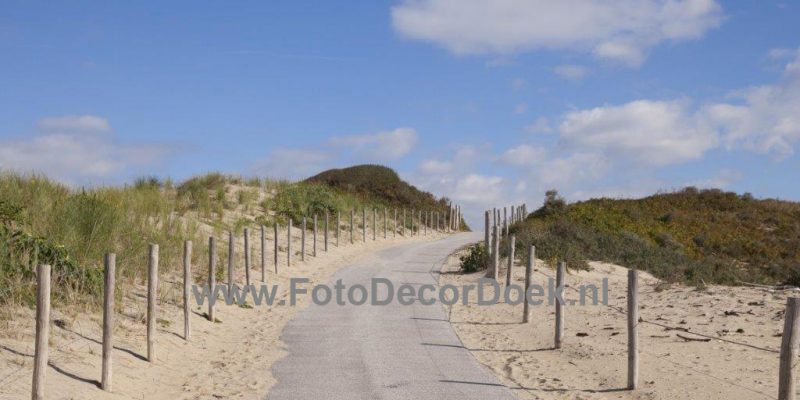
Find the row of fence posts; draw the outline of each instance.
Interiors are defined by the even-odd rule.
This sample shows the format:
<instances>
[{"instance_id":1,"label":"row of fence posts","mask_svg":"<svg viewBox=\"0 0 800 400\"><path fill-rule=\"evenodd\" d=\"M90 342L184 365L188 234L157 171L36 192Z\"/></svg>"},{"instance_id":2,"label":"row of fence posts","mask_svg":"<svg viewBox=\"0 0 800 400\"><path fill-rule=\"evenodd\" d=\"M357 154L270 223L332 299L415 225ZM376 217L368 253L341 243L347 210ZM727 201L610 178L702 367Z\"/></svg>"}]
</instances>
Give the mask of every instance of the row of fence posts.
<instances>
[{"instance_id":1,"label":"row of fence posts","mask_svg":"<svg viewBox=\"0 0 800 400\"><path fill-rule=\"evenodd\" d=\"M800 297L789 297L787 299L780 354L778 400L794 400L796 395L794 369L800 343ZM634 390L638 387L639 367L639 341L638 270L629 268L627 278L627 389ZM498 279L500 240L504 233L508 235L509 225L504 207L502 224L500 220L500 209L496 209L485 211L485 241L484 245L488 252L490 265L486 276ZM535 267L535 246L530 244L524 280L525 290L522 323L529 322L528 290L531 286L532 274ZM562 304L556 300L555 305L554 349L560 349L563 341L564 311ZM516 243L514 234L508 238L508 267L506 277L506 286L510 286ZM522 221L527 215L527 209L523 206L511 207L510 225ZM555 282L556 288L563 287L566 274L566 261L557 264ZM492 232L490 249L490 225Z\"/></svg>"},{"instance_id":2,"label":"row of fence posts","mask_svg":"<svg viewBox=\"0 0 800 400\"><path fill-rule=\"evenodd\" d=\"M51 265L37 265L37 304L34 364L32 384L32 400L45 399L45 372L48 364L51 278ZM104 262L103 316L102 327L102 366L100 388L106 391L112 391L112 362L116 265L115 253L106 253ZM410 210L410 220L407 217L407 209L402 210L402 224L398 223L398 210L394 209L393 238L398 235L406 236L406 228L410 223L409 236L426 235L430 232L453 232L460 229L460 206L451 205L447 213L429 210ZM148 266L146 331L147 361L154 362L156 358L156 330L159 248L158 244L150 244L148 256ZM183 298L184 340L189 341L191 335L190 312L192 241L185 241L183 251ZM211 235L208 240L208 284L210 293L215 294L217 264L216 239ZM227 283L229 289L234 286L235 254L236 239L233 232L228 232L228 248ZM251 254L250 229L246 227L243 231L246 288L250 286ZM260 243L261 281L266 283L266 227L262 225L260 229ZM274 272L278 274L279 226L277 221L274 225L274 240L273 253ZM318 231L318 216L314 214L312 228L312 256L317 257ZM291 266L292 260L291 246L292 232L292 221L290 217L287 224L287 266ZM324 218L323 251L327 252L329 248L329 227L330 214L326 212ZM340 212L336 211L335 247L339 247L342 228ZM306 217L302 217L301 260L305 260L306 232ZM367 209L362 212L362 241L366 243L368 226ZM383 238L387 240L389 227L388 210L383 208ZM377 240L377 209L372 210L372 240ZM349 230L350 242L354 242L355 210L351 210ZM207 315L208 321L215 322L214 302L209 301Z\"/></svg>"}]
</instances>

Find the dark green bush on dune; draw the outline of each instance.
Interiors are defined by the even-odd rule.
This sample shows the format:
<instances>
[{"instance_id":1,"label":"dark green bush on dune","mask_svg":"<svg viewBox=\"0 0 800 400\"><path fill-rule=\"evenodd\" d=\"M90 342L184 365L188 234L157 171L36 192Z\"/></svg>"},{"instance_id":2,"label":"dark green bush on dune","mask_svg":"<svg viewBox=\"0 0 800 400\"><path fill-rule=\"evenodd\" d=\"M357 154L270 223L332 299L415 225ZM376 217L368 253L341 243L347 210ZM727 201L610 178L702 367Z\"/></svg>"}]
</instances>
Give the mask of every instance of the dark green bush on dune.
<instances>
[{"instance_id":1,"label":"dark green bush on dune","mask_svg":"<svg viewBox=\"0 0 800 400\"><path fill-rule=\"evenodd\" d=\"M549 192L544 206L530 215L524 222L513 227L520 251L526 251L528 244L535 243L538 257L553 260L566 260L571 267L586 268L586 260L607 261L648 271L662 278L673 281L735 284L740 281L764 283L786 283L800 285L800 204L772 199L756 200L749 194L739 195L718 190L702 190L687 188L678 192L658 194L641 199L594 199L567 205L560 202L556 192Z\"/></svg>"}]
</instances>

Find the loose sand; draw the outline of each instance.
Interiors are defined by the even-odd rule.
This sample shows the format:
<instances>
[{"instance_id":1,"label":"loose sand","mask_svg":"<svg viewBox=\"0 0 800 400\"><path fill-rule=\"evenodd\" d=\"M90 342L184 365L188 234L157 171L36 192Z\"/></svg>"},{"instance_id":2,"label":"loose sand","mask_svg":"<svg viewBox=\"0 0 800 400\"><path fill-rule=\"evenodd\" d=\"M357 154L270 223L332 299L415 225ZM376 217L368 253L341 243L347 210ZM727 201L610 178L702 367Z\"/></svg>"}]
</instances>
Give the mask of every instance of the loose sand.
<instances>
[{"instance_id":1,"label":"loose sand","mask_svg":"<svg viewBox=\"0 0 800 400\"><path fill-rule=\"evenodd\" d=\"M743 399L774 398L777 394L778 360L786 296L796 292L773 292L758 288L711 286L704 290L684 286L660 284L659 279L640 272L640 315L644 320L679 329L671 330L649 323L640 323L640 389L633 392L622 390L626 385L627 351L626 316L619 311L626 308L627 268L603 263L592 263L592 271L569 271L566 278L565 299L578 299L578 294L573 288L586 282L600 286L603 278L609 278L609 306L566 306L563 349L553 351L554 321L554 306L531 306L530 322L522 325L522 305L499 304L490 306L478 306L473 292L468 305L457 304L451 307L450 319L464 346L522 399ZM447 262L439 283L461 285L476 282L484 273L458 274L458 260L455 254ZM554 271L539 260L532 281L546 287L548 277L554 277ZM519 263L513 269L513 283L524 285L524 266ZM705 340L691 331L716 338L706 342L684 340L677 335ZM505 282L505 267L500 274Z\"/></svg>"},{"instance_id":2,"label":"loose sand","mask_svg":"<svg viewBox=\"0 0 800 400\"><path fill-rule=\"evenodd\" d=\"M211 323L203 316L208 306L194 306L191 318L192 334L190 342L183 341L182 283L178 276L169 275L160 277L159 326L156 345L157 359L155 363L147 363L145 337L146 289L143 282L132 287L125 287L120 301L125 307L116 317L115 348L113 355L113 391L109 393L98 389L101 366L101 315L54 310L51 320L50 367L47 371L46 388L47 397L53 399L186 399L261 398L275 382L270 372L271 365L286 354L279 338L284 325L309 302L309 296L301 297L298 306L281 306L246 308L218 304L215 313L219 323ZM366 243L360 243L361 236L356 232L356 245L350 245L348 233L342 231L341 247L337 248L332 233L328 253L323 252L323 235L318 236L317 258L312 257L311 234L307 231L306 262L300 262L300 255L294 255L292 267L285 267L285 253L281 253L278 275L273 273L272 259L268 257L267 284L279 284L278 299L288 300L289 278L306 277L312 281L307 286L325 282L337 270L365 254L401 242L431 240L442 235L402 237L382 239L382 230L374 242L369 234ZM21 308L10 311L14 317L0 324L0 399L21 399L30 397L35 326L33 310ZM250 235L255 252L251 276L253 284L260 284L259 232ZM205 283L207 264L193 266L196 282ZM227 238L217 238L218 252L227 253ZM239 260L236 274L238 283L244 281L243 261ZM299 251L299 232L295 230L292 251ZM272 231L268 230L268 251L272 253ZM243 251L240 247L236 252L240 258Z\"/></svg>"}]
</instances>

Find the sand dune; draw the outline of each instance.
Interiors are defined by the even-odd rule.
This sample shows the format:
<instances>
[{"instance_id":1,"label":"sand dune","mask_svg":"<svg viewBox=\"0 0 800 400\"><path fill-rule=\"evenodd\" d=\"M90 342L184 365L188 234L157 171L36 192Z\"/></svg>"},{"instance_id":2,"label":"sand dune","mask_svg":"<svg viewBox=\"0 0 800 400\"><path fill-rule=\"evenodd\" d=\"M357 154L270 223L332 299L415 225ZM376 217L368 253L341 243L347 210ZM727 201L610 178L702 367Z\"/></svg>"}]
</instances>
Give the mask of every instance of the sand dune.
<instances>
[{"instance_id":1,"label":"sand dune","mask_svg":"<svg viewBox=\"0 0 800 400\"><path fill-rule=\"evenodd\" d=\"M666 285L648 274L640 273L640 316L644 321L640 326L640 389L633 392L622 390L626 384L626 316L617 310L626 308L626 268L602 263L591 263L593 271L569 271L566 284L574 287L582 283L600 284L604 276L609 279L609 306L565 306L565 329L563 349L553 351L554 311L552 306L533 306L530 322L522 325L522 305L499 304L491 306L476 306L474 293L469 305L455 304L451 310L451 321L463 343L475 356L522 399L744 399L773 398L777 395L778 358L786 297L792 293L774 292L756 288L711 286L704 290L677 285ZM474 282L483 276L482 272L464 275L457 273L458 259L452 256L439 283L461 284ZM538 261L534 282L545 285L548 276L554 276L554 271ZM513 270L513 282L523 285L524 266L517 264ZM692 332L716 338L708 341L687 341L677 335L706 340ZM567 289L564 294L567 299L577 299L577 292Z\"/></svg>"}]
</instances>

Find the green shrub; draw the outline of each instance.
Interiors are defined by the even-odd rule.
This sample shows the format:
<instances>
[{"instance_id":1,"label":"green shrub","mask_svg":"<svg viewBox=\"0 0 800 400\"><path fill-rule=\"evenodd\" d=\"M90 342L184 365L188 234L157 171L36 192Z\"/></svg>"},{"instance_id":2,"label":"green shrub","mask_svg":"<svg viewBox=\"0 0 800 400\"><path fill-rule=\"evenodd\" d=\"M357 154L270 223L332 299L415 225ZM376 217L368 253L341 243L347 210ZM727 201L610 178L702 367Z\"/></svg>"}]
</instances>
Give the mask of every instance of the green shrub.
<instances>
[{"instance_id":1,"label":"green shrub","mask_svg":"<svg viewBox=\"0 0 800 400\"><path fill-rule=\"evenodd\" d=\"M459 257L460 261L460 270L465 273L470 273L485 269L488 267L488 254L483 244L477 244L469 247L468 253Z\"/></svg>"}]
</instances>

